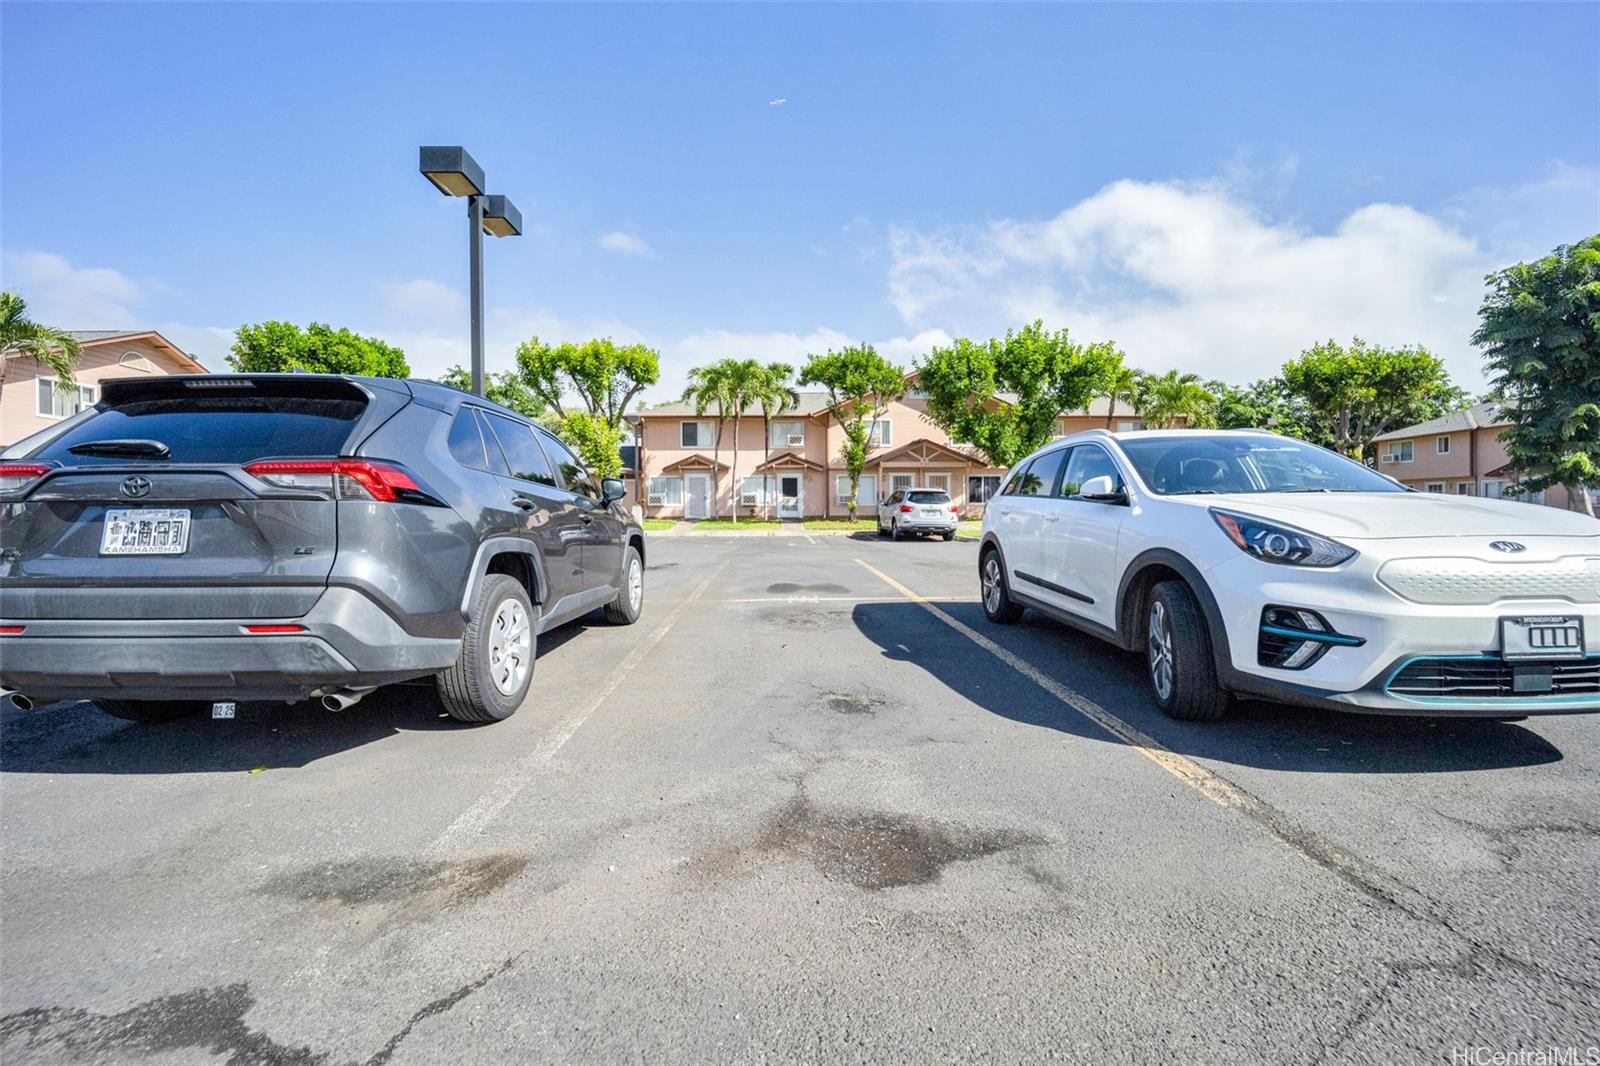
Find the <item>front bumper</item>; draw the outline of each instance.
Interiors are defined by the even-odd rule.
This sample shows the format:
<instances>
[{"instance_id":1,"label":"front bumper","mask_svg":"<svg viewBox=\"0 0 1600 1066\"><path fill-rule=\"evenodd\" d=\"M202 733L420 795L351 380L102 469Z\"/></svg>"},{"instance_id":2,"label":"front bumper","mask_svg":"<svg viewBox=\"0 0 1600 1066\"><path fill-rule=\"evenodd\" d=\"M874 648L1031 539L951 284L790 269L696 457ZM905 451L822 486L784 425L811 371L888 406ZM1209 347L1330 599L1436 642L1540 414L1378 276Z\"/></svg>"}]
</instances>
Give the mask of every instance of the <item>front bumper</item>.
<instances>
[{"instance_id":1,"label":"front bumper","mask_svg":"<svg viewBox=\"0 0 1600 1066\"><path fill-rule=\"evenodd\" d=\"M243 621L159 619L115 620L24 620L22 634L0 636L0 686L22 693L36 702L76 698L163 699L301 699L348 687L379 686L437 672L451 666L459 656L460 638L419 637L406 632L393 617L356 589L335 587L327 589L308 613L281 621L304 627L303 631L268 635L246 634ZM276 621L250 618L251 626Z\"/></svg>"},{"instance_id":2,"label":"front bumper","mask_svg":"<svg viewBox=\"0 0 1600 1066\"><path fill-rule=\"evenodd\" d=\"M1243 694L1335 709L1383 714L1487 717L1600 712L1600 692L1559 690L1535 694L1467 695L1425 695L1397 692L1396 678L1409 663L1420 662L1500 664L1500 619L1513 616L1572 615L1582 617L1589 659L1575 661L1583 668L1600 660L1600 604L1562 599L1520 599L1473 605L1416 603L1394 594L1358 568L1348 571L1306 571L1262 563L1242 555L1217 566L1205 575L1227 628L1231 688ZM1332 646L1306 670L1262 667L1257 658L1263 607L1270 604L1315 610L1339 633L1362 640L1361 646Z\"/></svg>"}]
</instances>

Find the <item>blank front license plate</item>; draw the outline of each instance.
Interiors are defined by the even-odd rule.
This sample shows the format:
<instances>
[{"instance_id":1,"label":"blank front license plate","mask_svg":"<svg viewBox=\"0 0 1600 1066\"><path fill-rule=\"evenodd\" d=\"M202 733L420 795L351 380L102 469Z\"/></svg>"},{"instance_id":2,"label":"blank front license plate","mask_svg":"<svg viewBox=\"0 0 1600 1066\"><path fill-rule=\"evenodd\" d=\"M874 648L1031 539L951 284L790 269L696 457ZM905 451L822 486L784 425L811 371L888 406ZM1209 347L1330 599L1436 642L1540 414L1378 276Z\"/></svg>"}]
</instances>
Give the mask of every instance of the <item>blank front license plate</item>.
<instances>
[{"instance_id":1,"label":"blank front license plate","mask_svg":"<svg viewBox=\"0 0 1600 1066\"><path fill-rule=\"evenodd\" d=\"M1500 619L1502 657L1507 660L1582 658L1585 652L1582 618L1578 616L1526 616Z\"/></svg>"},{"instance_id":2,"label":"blank front license plate","mask_svg":"<svg viewBox=\"0 0 1600 1066\"><path fill-rule=\"evenodd\" d=\"M109 509L106 514L100 550L101 555L177 555L186 552L191 522L191 512L187 509Z\"/></svg>"}]
</instances>

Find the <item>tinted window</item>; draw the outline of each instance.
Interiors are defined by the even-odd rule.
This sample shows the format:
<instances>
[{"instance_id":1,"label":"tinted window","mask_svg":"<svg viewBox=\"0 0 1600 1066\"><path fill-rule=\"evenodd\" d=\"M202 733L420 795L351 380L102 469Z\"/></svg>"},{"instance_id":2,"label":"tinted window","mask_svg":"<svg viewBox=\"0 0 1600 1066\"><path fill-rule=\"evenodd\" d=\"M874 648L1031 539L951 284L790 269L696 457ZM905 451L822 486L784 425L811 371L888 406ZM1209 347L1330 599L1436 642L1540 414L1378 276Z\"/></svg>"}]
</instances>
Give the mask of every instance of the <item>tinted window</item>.
<instances>
[{"instance_id":1,"label":"tinted window","mask_svg":"<svg viewBox=\"0 0 1600 1066\"><path fill-rule=\"evenodd\" d=\"M1007 487L1007 495L1049 495L1054 489L1065 449L1059 449L1041 455L1034 459L1018 478Z\"/></svg>"},{"instance_id":2,"label":"tinted window","mask_svg":"<svg viewBox=\"0 0 1600 1066\"><path fill-rule=\"evenodd\" d=\"M366 405L364 400L333 397L205 394L137 400L113 406L65 431L35 455L73 465L127 463L128 457L73 455L68 449L87 442L122 439L147 439L161 442L170 449L169 461L238 464L269 457L340 455Z\"/></svg>"},{"instance_id":3,"label":"tinted window","mask_svg":"<svg viewBox=\"0 0 1600 1066\"><path fill-rule=\"evenodd\" d=\"M528 426L489 412L486 417L510 467L511 475L521 479L553 486L555 482L549 463L534 438L533 432Z\"/></svg>"},{"instance_id":4,"label":"tinted window","mask_svg":"<svg viewBox=\"0 0 1600 1066\"><path fill-rule=\"evenodd\" d=\"M475 410L476 420L488 458L489 470L493 473L510 477L510 470L499 443L487 421L487 414L481 410Z\"/></svg>"},{"instance_id":5,"label":"tinted window","mask_svg":"<svg viewBox=\"0 0 1600 1066\"><path fill-rule=\"evenodd\" d=\"M1125 440L1120 445L1143 479L1157 494L1296 492L1402 492L1407 490L1366 467L1311 444L1269 434L1210 435L1192 432L1181 436Z\"/></svg>"},{"instance_id":6,"label":"tinted window","mask_svg":"<svg viewBox=\"0 0 1600 1066\"><path fill-rule=\"evenodd\" d=\"M591 475L574 454L559 440L547 433L541 433L540 436L559 470L563 485L571 491L598 499L599 495L598 488Z\"/></svg>"},{"instance_id":7,"label":"tinted window","mask_svg":"<svg viewBox=\"0 0 1600 1066\"><path fill-rule=\"evenodd\" d=\"M1064 497L1074 497L1078 495L1083 484L1094 478L1103 476L1110 478L1114 492L1121 489L1123 480L1114 463L1104 449L1091 445L1081 445L1074 448L1066 465L1059 494Z\"/></svg>"},{"instance_id":8,"label":"tinted window","mask_svg":"<svg viewBox=\"0 0 1600 1066\"><path fill-rule=\"evenodd\" d=\"M947 504L951 502L948 493L940 491L914 491L909 494L909 502L916 504Z\"/></svg>"},{"instance_id":9,"label":"tinted window","mask_svg":"<svg viewBox=\"0 0 1600 1066\"><path fill-rule=\"evenodd\" d=\"M886 502L893 504L898 504L902 500L903 493L897 491L890 496Z\"/></svg>"},{"instance_id":10,"label":"tinted window","mask_svg":"<svg viewBox=\"0 0 1600 1066\"><path fill-rule=\"evenodd\" d=\"M470 408L461 408L453 419L449 432L447 444L452 457L461 465L485 471L489 469L483 441L475 418Z\"/></svg>"}]
</instances>

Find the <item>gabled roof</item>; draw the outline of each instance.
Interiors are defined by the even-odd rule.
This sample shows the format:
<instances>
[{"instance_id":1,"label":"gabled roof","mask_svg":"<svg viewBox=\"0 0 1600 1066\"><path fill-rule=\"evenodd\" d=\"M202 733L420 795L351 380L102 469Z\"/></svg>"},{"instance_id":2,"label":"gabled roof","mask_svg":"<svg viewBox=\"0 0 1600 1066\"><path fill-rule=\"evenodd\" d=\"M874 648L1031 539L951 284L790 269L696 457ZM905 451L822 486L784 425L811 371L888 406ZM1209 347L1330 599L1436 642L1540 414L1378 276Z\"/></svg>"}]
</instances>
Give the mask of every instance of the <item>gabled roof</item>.
<instances>
[{"instance_id":1,"label":"gabled roof","mask_svg":"<svg viewBox=\"0 0 1600 1066\"><path fill-rule=\"evenodd\" d=\"M1509 420L1501 416L1501 406L1494 403L1481 403L1425 422L1384 433L1373 438L1375 442L1495 427L1509 424Z\"/></svg>"},{"instance_id":2,"label":"gabled roof","mask_svg":"<svg viewBox=\"0 0 1600 1066\"><path fill-rule=\"evenodd\" d=\"M729 465L718 460L714 462L711 458L698 454L692 454L663 467L663 472L682 470L710 470L714 467L719 472L729 469Z\"/></svg>"},{"instance_id":3,"label":"gabled roof","mask_svg":"<svg viewBox=\"0 0 1600 1066\"><path fill-rule=\"evenodd\" d=\"M208 369L193 357L154 330L69 330L64 332L84 346L139 340L146 340L163 350L186 368L198 373L209 373ZM7 358L22 354L14 350L4 353Z\"/></svg>"},{"instance_id":4,"label":"gabled roof","mask_svg":"<svg viewBox=\"0 0 1600 1066\"><path fill-rule=\"evenodd\" d=\"M716 418L714 408L698 414L695 404L681 401L672 401L642 408L630 415L630 419L636 417ZM827 394L823 392L800 392L798 405L780 415L774 414L774 419L808 417L827 412ZM745 411L745 417L760 417L760 408L756 407Z\"/></svg>"},{"instance_id":5,"label":"gabled roof","mask_svg":"<svg viewBox=\"0 0 1600 1066\"><path fill-rule=\"evenodd\" d=\"M880 455L869 455L867 461L869 465L908 459L919 462L933 461L937 458L947 458L966 464L976 462L983 465L987 465L986 461L960 449L928 438L920 438Z\"/></svg>"},{"instance_id":6,"label":"gabled roof","mask_svg":"<svg viewBox=\"0 0 1600 1066\"><path fill-rule=\"evenodd\" d=\"M792 451L786 450L774 455L769 459L753 468L756 472L783 467L799 466L816 471L821 471L825 469L822 464L807 459Z\"/></svg>"}]
</instances>

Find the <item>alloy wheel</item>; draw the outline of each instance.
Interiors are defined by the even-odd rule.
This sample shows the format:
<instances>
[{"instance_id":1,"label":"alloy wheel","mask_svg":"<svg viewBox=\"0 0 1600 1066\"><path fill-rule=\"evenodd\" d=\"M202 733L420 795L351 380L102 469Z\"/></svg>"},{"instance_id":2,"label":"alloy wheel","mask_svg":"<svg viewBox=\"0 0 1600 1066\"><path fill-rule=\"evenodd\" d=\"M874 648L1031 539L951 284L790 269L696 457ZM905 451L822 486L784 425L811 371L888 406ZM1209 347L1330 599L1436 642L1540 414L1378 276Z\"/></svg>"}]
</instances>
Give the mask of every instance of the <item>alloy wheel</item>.
<instances>
[{"instance_id":1,"label":"alloy wheel","mask_svg":"<svg viewBox=\"0 0 1600 1066\"><path fill-rule=\"evenodd\" d=\"M643 589L642 566L640 561L635 555L630 561L627 577L627 591L630 610L637 612L640 608L642 601Z\"/></svg>"},{"instance_id":2,"label":"alloy wheel","mask_svg":"<svg viewBox=\"0 0 1600 1066\"><path fill-rule=\"evenodd\" d=\"M991 552L983 564L981 579L983 598L986 609L992 614L999 611L1002 591L1000 568L997 555Z\"/></svg>"},{"instance_id":3,"label":"alloy wheel","mask_svg":"<svg viewBox=\"0 0 1600 1066\"><path fill-rule=\"evenodd\" d=\"M1148 654L1150 674L1158 697L1164 701L1170 699L1173 690L1174 666L1171 629L1165 604L1157 599L1151 606L1148 624Z\"/></svg>"},{"instance_id":4,"label":"alloy wheel","mask_svg":"<svg viewBox=\"0 0 1600 1066\"><path fill-rule=\"evenodd\" d=\"M532 660L532 635L528 614L516 599L506 599L501 602L494 615L491 629L489 664L491 677L496 688L502 695L511 696L521 689L528 675Z\"/></svg>"}]
</instances>

